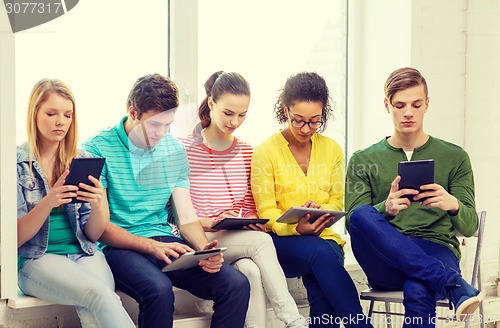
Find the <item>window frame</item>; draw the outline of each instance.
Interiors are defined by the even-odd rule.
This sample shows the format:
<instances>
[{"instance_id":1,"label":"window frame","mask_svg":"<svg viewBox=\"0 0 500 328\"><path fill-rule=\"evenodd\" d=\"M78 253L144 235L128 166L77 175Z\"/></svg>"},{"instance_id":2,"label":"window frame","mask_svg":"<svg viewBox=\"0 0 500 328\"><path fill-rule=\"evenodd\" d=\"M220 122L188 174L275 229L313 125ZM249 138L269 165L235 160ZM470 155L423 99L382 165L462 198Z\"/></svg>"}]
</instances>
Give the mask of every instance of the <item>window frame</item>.
<instances>
[{"instance_id":1,"label":"window frame","mask_svg":"<svg viewBox=\"0 0 500 328\"><path fill-rule=\"evenodd\" d=\"M0 33L0 70L2 73L0 76L0 117L10 119L0 119L0 220L1 224L0 229L0 294L2 299L11 298L17 296L17 256L12 256L12 254L17 254L17 224L13 224L17 215L17 193L12 191L17 190L16 153L16 115L12 115L12 109L16 108L15 95L15 39L13 33ZM2 30L9 30L7 15L0 15L0 26Z\"/></svg>"}]
</instances>

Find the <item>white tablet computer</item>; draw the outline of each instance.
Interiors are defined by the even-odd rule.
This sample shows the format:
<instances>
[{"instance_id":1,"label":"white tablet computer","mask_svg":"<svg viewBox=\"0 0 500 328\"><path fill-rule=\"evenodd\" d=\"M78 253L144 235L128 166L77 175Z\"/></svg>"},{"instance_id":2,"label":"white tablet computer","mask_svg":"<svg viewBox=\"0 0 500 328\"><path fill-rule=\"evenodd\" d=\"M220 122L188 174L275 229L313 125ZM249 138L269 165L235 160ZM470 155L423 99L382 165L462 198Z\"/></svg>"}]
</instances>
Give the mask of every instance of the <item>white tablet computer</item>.
<instances>
[{"instance_id":1,"label":"white tablet computer","mask_svg":"<svg viewBox=\"0 0 500 328\"><path fill-rule=\"evenodd\" d=\"M315 222L318 218L327 213L334 217L332 223L328 225L331 226L345 216L346 212L321 209L309 208L304 207L294 206L284 213L277 221L278 222L292 224L297 223L299 220L301 218L307 214L310 214L309 222L311 223Z\"/></svg>"},{"instance_id":2,"label":"white tablet computer","mask_svg":"<svg viewBox=\"0 0 500 328\"><path fill-rule=\"evenodd\" d=\"M220 253L228 249L223 247L221 248L215 248L207 250L202 250L194 252L189 252L182 255L178 258L173 260L171 264L166 265L162 270L164 272L172 271L182 269L186 269L191 268L197 266L199 261L203 259L206 259L212 256Z\"/></svg>"}]
</instances>

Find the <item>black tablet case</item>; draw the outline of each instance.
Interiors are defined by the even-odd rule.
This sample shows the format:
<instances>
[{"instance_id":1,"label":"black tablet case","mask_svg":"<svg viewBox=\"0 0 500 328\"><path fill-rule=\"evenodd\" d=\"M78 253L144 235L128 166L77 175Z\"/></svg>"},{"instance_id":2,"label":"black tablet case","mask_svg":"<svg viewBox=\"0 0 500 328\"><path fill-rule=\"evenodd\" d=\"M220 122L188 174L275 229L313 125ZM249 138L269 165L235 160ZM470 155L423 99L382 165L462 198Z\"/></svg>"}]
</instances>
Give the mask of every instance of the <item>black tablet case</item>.
<instances>
[{"instance_id":1,"label":"black tablet case","mask_svg":"<svg viewBox=\"0 0 500 328\"><path fill-rule=\"evenodd\" d=\"M93 186L93 183L88 179L88 175L95 176L98 180L101 175L102 169L105 162L105 158L74 158L70 165L70 172L65 181L65 185L76 185L76 186L80 183L84 183ZM83 203L83 201L73 198L71 203ZM83 190L81 187L79 190Z\"/></svg>"},{"instance_id":2,"label":"black tablet case","mask_svg":"<svg viewBox=\"0 0 500 328\"><path fill-rule=\"evenodd\" d=\"M431 160L403 161L398 163L398 174L401 178L399 185L399 189L412 189L419 190L421 193L420 186L433 183L434 183L434 160L430 159ZM407 195L405 196L413 202L413 195ZM425 199L420 199L419 202L424 200Z\"/></svg>"}]
</instances>

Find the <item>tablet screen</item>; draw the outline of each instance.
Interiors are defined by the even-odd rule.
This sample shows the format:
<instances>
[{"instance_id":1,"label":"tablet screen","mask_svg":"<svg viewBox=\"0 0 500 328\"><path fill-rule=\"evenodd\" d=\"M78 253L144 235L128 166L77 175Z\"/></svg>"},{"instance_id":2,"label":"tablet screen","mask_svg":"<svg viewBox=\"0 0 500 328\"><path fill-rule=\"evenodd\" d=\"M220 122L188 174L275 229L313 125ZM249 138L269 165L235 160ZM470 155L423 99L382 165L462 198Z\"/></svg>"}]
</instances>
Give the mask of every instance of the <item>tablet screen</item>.
<instances>
[{"instance_id":1,"label":"tablet screen","mask_svg":"<svg viewBox=\"0 0 500 328\"><path fill-rule=\"evenodd\" d=\"M73 158L69 168L70 172L65 181L65 185L76 185L76 186L80 183L84 183L93 186L93 184L88 178L89 174L97 179L100 177L105 160L104 158ZM85 202L74 198L71 203L80 203Z\"/></svg>"},{"instance_id":2,"label":"tablet screen","mask_svg":"<svg viewBox=\"0 0 500 328\"><path fill-rule=\"evenodd\" d=\"M405 161L399 162L398 167L398 174L401 178L401 181L399 183L399 189L413 189L421 191L420 186L428 184L434 183L434 160L430 159L431 160ZM413 195L405 195L409 200L414 202ZM425 199L420 199L419 202Z\"/></svg>"}]
</instances>

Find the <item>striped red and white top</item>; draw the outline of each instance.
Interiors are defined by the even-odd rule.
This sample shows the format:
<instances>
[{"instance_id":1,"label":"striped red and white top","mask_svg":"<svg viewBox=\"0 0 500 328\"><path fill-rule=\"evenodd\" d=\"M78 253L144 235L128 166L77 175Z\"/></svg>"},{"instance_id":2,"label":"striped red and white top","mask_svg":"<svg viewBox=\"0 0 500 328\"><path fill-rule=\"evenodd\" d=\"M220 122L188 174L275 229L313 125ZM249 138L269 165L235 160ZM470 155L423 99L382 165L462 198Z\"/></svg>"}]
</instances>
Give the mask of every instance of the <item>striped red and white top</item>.
<instances>
[{"instance_id":1,"label":"striped red and white top","mask_svg":"<svg viewBox=\"0 0 500 328\"><path fill-rule=\"evenodd\" d=\"M256 217L257 215L250 185L250 165L253 151L252 146L235 138L228 149L221 151L210 149L199 139L191 134L185 138L179 138L186 148L189 164L189 178L192 202L199 217L206 218L216 218L220 213L230 210L240 213L240 217Z\"/></svg>"},{"instance_id":2,"label":"striped red and white top","mask_svg":"<svg viewBox=\"0 0 500 328\"><path fill-rule=\"evenodd\" d=\"M256 216L255 204L250 185L250 169L253 150L250 145L235 138L229 148L223 151L219 151L208 148L202 141L192 135L180 139L185 146L187 152L190 170L189 176L191 197L198 216L204 218L215 218L221 213L228 210L235 210L242 217Z\"/></svg>"}]
</instances>

